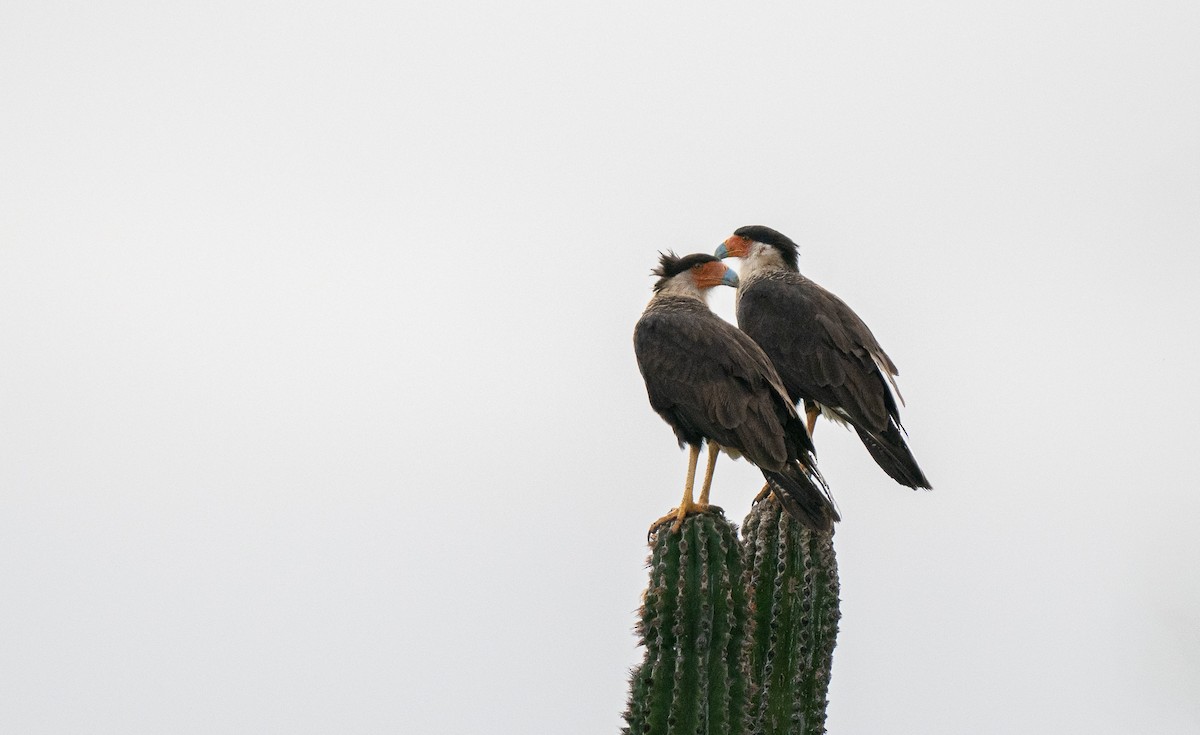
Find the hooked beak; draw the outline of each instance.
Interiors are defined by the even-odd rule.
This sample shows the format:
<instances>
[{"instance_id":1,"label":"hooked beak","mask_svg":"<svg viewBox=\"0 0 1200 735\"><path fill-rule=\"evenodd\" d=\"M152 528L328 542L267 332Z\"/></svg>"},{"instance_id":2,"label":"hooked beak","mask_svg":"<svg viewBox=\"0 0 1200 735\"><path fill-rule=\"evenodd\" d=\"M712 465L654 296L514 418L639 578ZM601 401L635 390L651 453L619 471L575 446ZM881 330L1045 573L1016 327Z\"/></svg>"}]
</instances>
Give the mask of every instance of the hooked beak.
<instances>
[{"instance_id":1,"label":"hooked beak","mask_svg":"<svg viewBox=\"0 0 1200 735\"><path fill-rule=\"evenodd\" d=\"M746 257L750 249L750 241L744 237L733 235L726 239L717 249L714 254L716 258L723 259L729 257L735 257L742 258Z\"/></svg>"},{"instance_id":2,"label":"hooked beak","mask_svg":"<svg viewBox=\"0 0 1200 735\"><path fill-rule=\"evenodd\" d=\"M739 278L736 272L729 268L727 268L723 276L721 284L737 288L739 284ZM722 257L718 255L717 257Z\"/></svg>"}]
</instances>

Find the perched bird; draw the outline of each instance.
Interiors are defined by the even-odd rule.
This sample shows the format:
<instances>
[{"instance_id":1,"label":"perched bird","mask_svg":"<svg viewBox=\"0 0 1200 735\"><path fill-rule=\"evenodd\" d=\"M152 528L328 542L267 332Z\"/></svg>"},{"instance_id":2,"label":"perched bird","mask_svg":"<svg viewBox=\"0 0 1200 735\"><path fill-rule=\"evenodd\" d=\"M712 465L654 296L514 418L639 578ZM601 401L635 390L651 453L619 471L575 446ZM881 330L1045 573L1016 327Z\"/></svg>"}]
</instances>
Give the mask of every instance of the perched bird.
<instances>
[{"instance_id":1,"label":"perched bird","mask_svg":"<svg viewBox=\"0 0 1200 735\"><path fill-rule=\"evenodd\" d=\"M673 428L681 446L688 444L690 452L685 491L679 507L651 525L651 532L673 520L672 530L677 532L687 514L706 511L717 452L722 450L734 457L744 456L761 470L788 512L811 528L828 531L839 518L815 465L814 448L805 427L767 355L747 335L713 313L706 304L709 291L717 285L737 286L738 276L713 255L697 254L680 257L668 252L652 272L659 277L654 286L654 295L634 329L634 348L652 408ZM693 487L700 446L708 441L708 462L698 503L693 501Z\"/></svg>"},{"instance_id":2,"label":"perched bird","mask_svg":"<svg viewBox=\"0 0 1200 735\"><path fill-rule=\"evenodd\" d=\"M900 420L897 399L904 403L894 380L898 370L866 325L841 299L799 273L797 247L792 240L771 228L757 225L738 228L716 251L717 258L737 257L742 260L736 310L739 327L757 342L770 357L792 401L804 401L810 437L818 414L853 427L879 466L898 483L913 488L931 488L908 447Z\"/></svg>"}]
</instances>

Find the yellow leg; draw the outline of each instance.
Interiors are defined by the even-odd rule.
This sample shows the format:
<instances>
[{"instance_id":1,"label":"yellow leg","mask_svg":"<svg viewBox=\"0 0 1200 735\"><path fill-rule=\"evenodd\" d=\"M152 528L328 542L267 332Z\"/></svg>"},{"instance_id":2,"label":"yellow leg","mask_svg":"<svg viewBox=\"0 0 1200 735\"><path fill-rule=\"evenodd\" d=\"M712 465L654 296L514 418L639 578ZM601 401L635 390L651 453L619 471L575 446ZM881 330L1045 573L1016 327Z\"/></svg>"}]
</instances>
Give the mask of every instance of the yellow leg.
<instances>
[{"instance_id":1,"label":"yellow leg","mask_svg":"<svg viewBox=\"0 0 1200 735\"><path fill-rule=\"evenodd\" d=\"M806 403L807 427L810 439L814 436L816 420L820 414L820 409L816 404Z\"/></svg>"},{"instance_id":2,"label":"yellow leg","mask_svg":"<svg viewBox=\"0 0 1200 735\"><path fill-rule=\"evenodd\" d=\"M684 493L681 504L690 508L693 504L693 491L695 475L699 454L699 446L689 446L689 460Z\"/></svg>"},{"instance_id":3,"label":"yellow leg","mask_svg":"<svg viewBox=\"0 0 1200 735\"><path fill-rule=\"evenodd\" d=\"M708 457L705 475L703 481L698 503L703 508L709 507L709 495L717 458L721 447L710 440L708 443Z\"/></svg>"},{"instance_id":4,"label":"yellow leg","mask_svg":"<svg viewBox=\"0 0 1200 735\"><path fill-rule=\"evenodd\" d=\"M700 451L698 446L689 446L689 463L684 493L679 507L656 521L651 525L648 535L652 535L662 526L668 523L672 523L671 532L675 534L679 531L686 516L705 510L707 506L701 506L694 502L693 495L694 479Z\"/></svg>"},{"instance_id":5,"label":"yellow leg","mask_svg":"<svg viewBox=\"0 0 1200 735\"><path fill-rule=\"evenodd\" d=\"M764 500L768 497L771 491L771 487L769 483L765 483L762 489L752 501L752 505L755 505Z\"/></svg>"}]
</instances>

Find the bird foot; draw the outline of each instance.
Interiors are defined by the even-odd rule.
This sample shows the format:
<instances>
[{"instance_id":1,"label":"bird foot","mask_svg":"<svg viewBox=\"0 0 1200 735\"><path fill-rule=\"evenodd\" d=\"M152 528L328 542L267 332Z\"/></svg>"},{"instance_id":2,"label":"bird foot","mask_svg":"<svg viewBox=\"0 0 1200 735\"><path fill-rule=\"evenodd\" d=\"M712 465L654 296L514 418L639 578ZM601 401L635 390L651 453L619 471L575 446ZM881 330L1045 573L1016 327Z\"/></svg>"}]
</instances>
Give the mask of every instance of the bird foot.
<instances>
[{"instance_id":1,"label":"bird foot","mask_svg":"<svg viewBox=\"0 0 1200 735\"><path fill-rule=\"evenodd\" d=\"M723 509L715 505L707 504L692 503L692 504L675 508L669 513L655 521L650 527L647 534L647 543L665 526L670 524L670 533L679 533L683 523L688 516L706 513L723 514Z\"/></svg>"},{"instance_id":2,"label":"bird foot","mask_svg":"<svg viewBox=\"0 0 1200 735\"><path fill-rule=\"evenodd\" d=\"M771 487L768 482L752 501L752 505L756 505L766 499L771 494Z\"/></svg>"}]
</instances>

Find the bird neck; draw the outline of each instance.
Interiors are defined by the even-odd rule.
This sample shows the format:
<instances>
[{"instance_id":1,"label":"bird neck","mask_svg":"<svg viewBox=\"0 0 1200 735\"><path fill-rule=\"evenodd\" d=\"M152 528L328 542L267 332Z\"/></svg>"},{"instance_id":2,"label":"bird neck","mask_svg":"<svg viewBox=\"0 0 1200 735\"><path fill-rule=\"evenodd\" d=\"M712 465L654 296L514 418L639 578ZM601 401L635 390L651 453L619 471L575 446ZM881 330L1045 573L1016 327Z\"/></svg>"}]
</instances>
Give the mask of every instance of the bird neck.
<instances>
[{"instance_id":1,"label":"bird neck","mask_svg":"<svg viewBox=\"0 0 1200 735\"><path fill-rule=\"evenodd\" d=\"M656 293L651 302L664 298L688 298L697 300L706 306L708 305L708 296L710 289L701 289L696 285L695 280L685 275L671 279L660 289Z\"/></svg>"},{"instance_id":2,"label":"bird neck","mask_svg":"<svg viewBox=\"0 0 1200 735\"><path fill-rule=\"evenodd\" d=\"M774 272L782 272L792 270L785 262L778 250L762 243L755 242L742 261L739 271L739 278L743 283L753 277Z\"/></svg>"}]
</instances>

